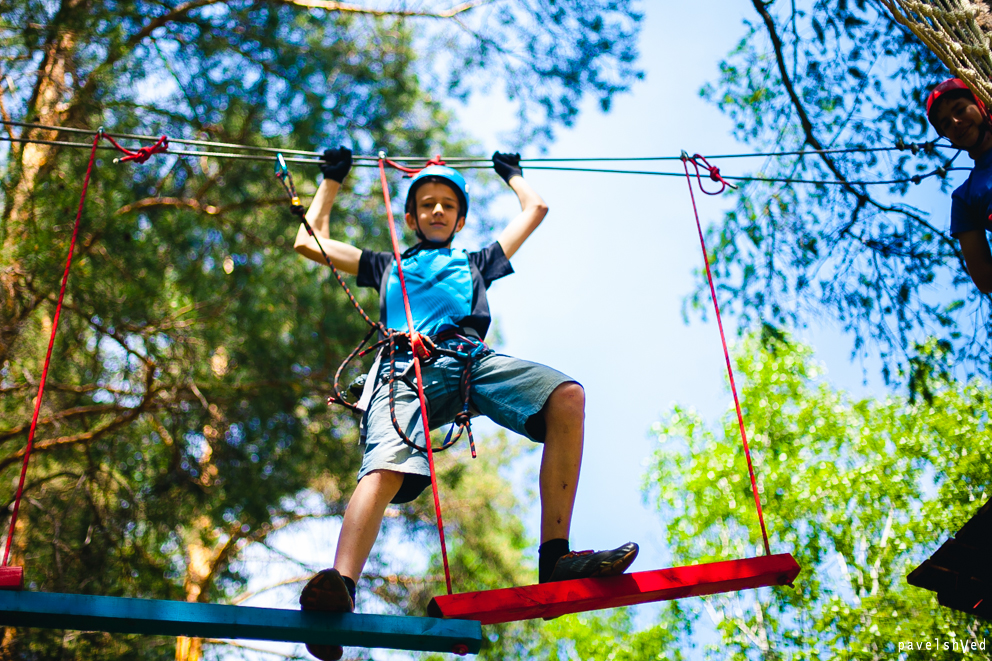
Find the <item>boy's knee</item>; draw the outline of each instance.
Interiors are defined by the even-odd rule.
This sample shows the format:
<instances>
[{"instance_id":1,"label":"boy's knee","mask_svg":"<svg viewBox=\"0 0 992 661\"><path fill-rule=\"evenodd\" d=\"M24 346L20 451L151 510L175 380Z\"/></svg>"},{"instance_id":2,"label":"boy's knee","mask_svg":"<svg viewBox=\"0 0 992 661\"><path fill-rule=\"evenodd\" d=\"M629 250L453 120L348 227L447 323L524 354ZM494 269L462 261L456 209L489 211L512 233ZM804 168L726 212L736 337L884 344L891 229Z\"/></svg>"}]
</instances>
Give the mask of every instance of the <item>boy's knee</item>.
<instances>
[{"instance_id":1,"label":"boy's knee","mask_svg":"<svg viewBox=\"0 0 992 661\"><path fill-rule=\"evenodd\" d=\"M383 469L377 469L370 472L361 479L360 484L364 489L376 493L378 497L388 496L387 500L393 498L404 482L405 474L400 472Z\"/></svg>"},{"instance_id":2,"label":"boy's knee","mask_svg":"<svg viewBox=\"0 0 992 661\"><path fill-rule=\"evenodd\" d=\"M547 406L549 411L553 410L553 414L572 416L584 416L584 411L585 399L583 386L575 382L569 382L560 385L553 391L548 400Z\"/></svg>"}]
</instances>

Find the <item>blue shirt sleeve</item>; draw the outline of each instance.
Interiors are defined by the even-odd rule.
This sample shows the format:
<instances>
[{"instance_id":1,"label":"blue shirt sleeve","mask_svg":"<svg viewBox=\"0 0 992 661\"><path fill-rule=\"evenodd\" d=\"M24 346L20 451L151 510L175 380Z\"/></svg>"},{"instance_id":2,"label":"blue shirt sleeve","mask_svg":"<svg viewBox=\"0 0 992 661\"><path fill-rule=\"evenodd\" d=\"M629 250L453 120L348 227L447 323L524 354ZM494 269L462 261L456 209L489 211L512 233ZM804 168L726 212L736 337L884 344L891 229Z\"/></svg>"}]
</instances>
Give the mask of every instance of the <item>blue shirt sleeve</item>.
<instances>
[{"instance_id":1,"label":"blue shirt sleeve","mask_svg":"<svg viewBox=\"0 0 992 661\"><path fill-rule=\"evenodd\" d=\"M469 260L477 268L483 279L486 289L493 281L514 273L514 271L501 246L497 241L477 252L468 253Z\"/></svg>"},{"instance_id":2,"label":"blue shirt sleeve","mask_svg":"<svg viewBox=\"0 0 992 661\"><path fill-rule=\"evenodd\" d=\"M965 186L961 186L952 193L952 199L950 225L950 232L951 236L957 236L958 234L976 229L976 225L974 215L968 203L962 190Z\"/></svg>"},{"instance_id":3,"label":"blue shirt sleeve","mask_svg":"<svg viewBox=\"0 0 992 661\"><path fill-rule=\"evenodd\" d=\"M379 289L383 278L386 274L391 265L393 258L393 254L388 252L379 252L363 250L360 257L357 278L357 285L361 287L368 287Z\"/></svg>"}]
</instances>

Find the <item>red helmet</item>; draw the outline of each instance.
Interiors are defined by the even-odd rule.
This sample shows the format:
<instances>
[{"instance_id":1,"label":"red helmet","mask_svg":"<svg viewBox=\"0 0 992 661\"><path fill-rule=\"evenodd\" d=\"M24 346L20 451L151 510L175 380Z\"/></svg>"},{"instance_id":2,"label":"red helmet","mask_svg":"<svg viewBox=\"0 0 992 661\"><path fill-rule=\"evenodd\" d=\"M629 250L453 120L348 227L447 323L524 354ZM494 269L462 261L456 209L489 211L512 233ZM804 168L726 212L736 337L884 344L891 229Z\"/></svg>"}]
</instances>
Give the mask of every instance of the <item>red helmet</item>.
<instances>
[{"instance_id":1,"label":"red helmet","mask_svg":"<svg viewBox=\"0 0 992 661\"><path fill-rule=\"evenodd\" d=\"M981 113L987 123L989 120L989 115L984 103L975 96L974 94L962 80L958 78L952 78L944 81L935 86L926 99L926 110L927 118L934 127L940 133L939 129L934 123L931 113L937 101L944 96L950 94L950 98L955 98L963 96L970 98L978 106Z\"/></svg>"}]
</instances>

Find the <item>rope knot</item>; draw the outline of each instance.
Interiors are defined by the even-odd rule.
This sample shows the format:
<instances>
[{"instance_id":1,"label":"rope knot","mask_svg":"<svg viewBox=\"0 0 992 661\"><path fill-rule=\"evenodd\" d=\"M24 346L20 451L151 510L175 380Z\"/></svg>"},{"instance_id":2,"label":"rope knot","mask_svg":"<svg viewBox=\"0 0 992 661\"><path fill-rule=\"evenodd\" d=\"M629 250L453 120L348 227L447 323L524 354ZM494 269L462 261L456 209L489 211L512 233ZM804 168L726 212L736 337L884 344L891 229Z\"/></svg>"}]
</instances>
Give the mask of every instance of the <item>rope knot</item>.
<instances>
[{"instance_id":1,"label":"rope knot","mask_svg":"<svg viewBox=\"0 0 992 661\"><path fill-rule=\"evenodd\" d=\"M404 178L411 178L428 167L433 166L443 166L447 164L439 153L433 157L427 160L424 166L419 168L413 167L408 167L401 165L386 157L385 152L380 150L379 157L380 161L403 173Z\"/></svg>"},{"instance_id":2,"label":"rope knot","mask_svg":"<svg viewBox=\"0 0 992 661\"><path fill-rule=\"evenodd\" d=\"M683 150L680 158L686 168L688 163L692 163L695 169L698 185L700 189L704 194L711 195L719 195L729 188L735 191L737 187L724 179L718 167L710 164L705 157L699 154L695 154L691 157ZM721 188L716 191L708 191L702 186L700 168L707 170L710 179L721 184Z\"/></svg>"},{"instance_id":3,"label":"rope knot","mask_svg":"<svg viewBox=\"0 0 992 661\"><path fill-rule=\"evenodd\" d=\"M162 135L157 142L151 146L141 148L132 154L127 155L119 159L120 162L132 160L138 163L144 163L153 155L159 153L166 153L168 150L168 138Z\"/></svg>"},{"instance_id":4,"label":"rope knot","mask_svg":"<svg viewBox=\"0 0 992 661\"><path fill-rule=\"evenodd\" d=\"M106 133L101 133L102 137L106 138L113 146L125 155L113 161L117 163L129 161L134 161L138 163L144 163L153 155L159 153L166 153L169 147L167 136L162 135L154 145L140 148L136 151L131 151L123 147L110 135Z\"/></svg>"}]
</instances>

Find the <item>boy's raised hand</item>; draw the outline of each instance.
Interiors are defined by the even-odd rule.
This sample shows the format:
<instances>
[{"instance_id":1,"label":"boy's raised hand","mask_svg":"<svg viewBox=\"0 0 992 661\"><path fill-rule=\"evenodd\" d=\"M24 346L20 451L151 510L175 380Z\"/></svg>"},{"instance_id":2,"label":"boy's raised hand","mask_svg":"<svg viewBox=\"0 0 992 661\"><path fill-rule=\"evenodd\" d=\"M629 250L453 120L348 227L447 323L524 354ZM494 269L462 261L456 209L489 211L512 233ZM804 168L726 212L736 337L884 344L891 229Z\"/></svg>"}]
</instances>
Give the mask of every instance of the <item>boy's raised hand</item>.
<instances>
[{"instance_id":1,"label":"boy's raised hand","mask_svg":"<svg viewBox=\"0 0 992 661\"><path fill-rule=\"evenodd\" d=\"M492 157L493 166L497 174L508 184L510 179L514 176L522 175L522 169L519 164L520 160L520 154L516 153L511 154L503 153L496 151Z\"/></svg>"},{"instance_id":2,"label":"boy's raised hand","mask_svg":"<svg viewBox=\"0 0 992 661\"><path fill-rule=\"evenodd\" d=\"M352 165L352 153L350 149L342 146L336 149L328 149L324 151L320 169L325 178L341 183L347 175Z\"/></svg>"}]
</instances>

